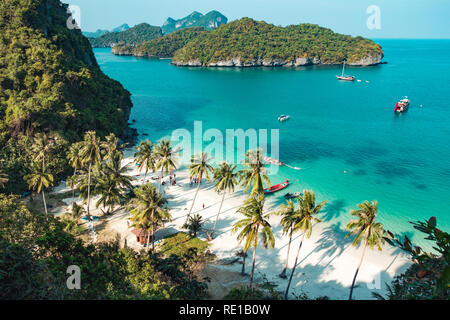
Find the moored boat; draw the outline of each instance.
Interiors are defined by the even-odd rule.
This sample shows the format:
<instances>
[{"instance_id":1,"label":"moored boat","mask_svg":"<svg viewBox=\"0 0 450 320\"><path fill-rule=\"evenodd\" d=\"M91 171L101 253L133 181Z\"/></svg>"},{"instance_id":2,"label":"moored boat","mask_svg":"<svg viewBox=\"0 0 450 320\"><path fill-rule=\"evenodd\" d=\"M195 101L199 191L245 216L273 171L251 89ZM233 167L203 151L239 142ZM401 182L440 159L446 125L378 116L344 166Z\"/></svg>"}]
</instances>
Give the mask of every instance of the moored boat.
<instances>
[{"instance_id":1,"label":"moored boat","mask_svg":"<svg viewBox=\"0 0 450 320\"><path fill-rule=\"evenodd\" d=\"M278 184L266 189L264 189L264 193L267 194L275 193L276 192L284 189L290 185L289 180L286 180L285 182Z\"/></svg>"},{"instance_id":2,"label":"moored boat","mask_svg":"<svg viewBox=\"0 0 450 320\"><path fill-rule=\"evenodd\" d=\"M396 105L394 109L394 111L399 113L404 112L408 110L410 104L410 100L406 97L396 103Z\"/></svg>"},{"instance_id":3,"label":"moored boat","mask_svg":"<svg viewBox=\"0 0 450 320\"><path fill-rule=\"evenodd\" d=\"M290 119L290 116L288 115L282 115L278 117L278 121L281 122L282 122L286 121Z\"/></svg>"},{"instance_id":4,"label":"moored boat","mask_svg":"<svg viewBox=\"0 0 450 320\"><path fill-rule=\"evenodd\" d=\"M338 80L347 81L354 81L355 79L355 77L353 76L347 76L343 73L345 73L345 62L344 60L342 72L341 76L336 75L336 76Z\"/></svg>"}]
</instances>

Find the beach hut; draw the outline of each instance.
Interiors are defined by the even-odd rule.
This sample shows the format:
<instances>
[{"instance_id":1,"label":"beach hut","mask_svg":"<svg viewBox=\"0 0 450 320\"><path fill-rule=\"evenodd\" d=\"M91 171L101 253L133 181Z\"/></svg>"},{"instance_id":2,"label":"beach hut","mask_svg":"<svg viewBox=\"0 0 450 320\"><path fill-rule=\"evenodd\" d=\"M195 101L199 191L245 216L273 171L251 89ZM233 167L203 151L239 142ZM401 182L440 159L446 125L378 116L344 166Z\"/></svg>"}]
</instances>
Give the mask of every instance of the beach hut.
<instances>
[{"instance_id":1,"label":"beach hut","mask_svg":"<svg viewBox=\"0 0 450 320\"><path fill-rule=\"evenodd\" d=\"M147 230L135 228L131 231L136 237L136 241L144 246L147 242L148 239L150 243L152 241L152 237L153 235L151 231L152 230ZM155 226L154 232L155 234L158 229ZM150 239L147 238L150 237Z\"/></svg>"}]
</instances>

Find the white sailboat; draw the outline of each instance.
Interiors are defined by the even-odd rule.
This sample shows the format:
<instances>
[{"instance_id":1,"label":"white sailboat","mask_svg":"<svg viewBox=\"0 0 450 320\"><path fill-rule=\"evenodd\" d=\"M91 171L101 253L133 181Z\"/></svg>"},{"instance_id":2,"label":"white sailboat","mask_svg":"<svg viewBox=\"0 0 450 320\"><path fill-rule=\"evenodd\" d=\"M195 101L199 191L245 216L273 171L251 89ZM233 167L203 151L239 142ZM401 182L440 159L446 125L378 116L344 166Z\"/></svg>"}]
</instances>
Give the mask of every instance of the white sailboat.
<instances>
[{"instance_id":1,"label":"white sailboat","mask_svg":"<svg viewBox=\"0 0 450 320\"><path fill-rule=\"evenodd\" d=\"M355 77L353 76L345 76L345 62L344 60L342 72L341 76L336 76L338 80L347 81L354 81L355 79Z\"/></svg>"}]
</instances>

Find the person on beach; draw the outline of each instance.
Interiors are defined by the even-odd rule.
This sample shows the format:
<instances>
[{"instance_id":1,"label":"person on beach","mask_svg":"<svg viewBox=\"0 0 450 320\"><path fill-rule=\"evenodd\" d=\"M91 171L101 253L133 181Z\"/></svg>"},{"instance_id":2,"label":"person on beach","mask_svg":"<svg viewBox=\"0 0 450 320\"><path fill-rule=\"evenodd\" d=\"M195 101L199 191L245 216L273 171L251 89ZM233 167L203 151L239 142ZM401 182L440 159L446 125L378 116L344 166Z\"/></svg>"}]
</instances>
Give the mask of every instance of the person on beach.
<instances>
[{"instance_id":1,"label":"person on beach","mask_svg":"<svg viewBox=\"0 0 450 320\"><path fill-rule=\"evenodd\" d=\"M205 209L205 204L203 202L203 209Z\"/></svg>"}]
</instances>

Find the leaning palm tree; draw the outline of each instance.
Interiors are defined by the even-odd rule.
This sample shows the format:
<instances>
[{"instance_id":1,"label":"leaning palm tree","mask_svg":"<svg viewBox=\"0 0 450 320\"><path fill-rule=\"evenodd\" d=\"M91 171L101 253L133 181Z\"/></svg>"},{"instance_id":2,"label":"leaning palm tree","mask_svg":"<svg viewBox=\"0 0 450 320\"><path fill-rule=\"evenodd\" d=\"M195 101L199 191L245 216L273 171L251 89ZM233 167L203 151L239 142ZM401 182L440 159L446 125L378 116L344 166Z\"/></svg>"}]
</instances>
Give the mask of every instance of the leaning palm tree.
<instances>
[{"instance_id":1,"label":"leaning palm tree","mask_svg":"<svg viewBox=\"0 0 450 320\"><path fill-rule=\"evenodd\" d=\"M382 250L382 246L386 240L391 238L390 232L384 230L382 223L377 223L376 220L378 209L378 202L376 201L369 203L369 201L365 201L362 203L357 205L359 209L351 211L351 215L356 217L356 219L350 221L346 227L350 232L345 236L347 237L354 235L356 236L352 244L357 247L364 240L364 245L361 259L355 273L350 290L349 300L352 300L352 295L357 276L363 261L367 246L372 249L376 246L380 252Z\"/></svg>"},{"instance_id":2,"label":"leaning palm tree","mask_svg":"<svg viewBox=\"0 0 450 320\"><path fill-rule=\"evenodd\" d=\"M155 160L156 160L155 170L161 170L161 175L159 185L159 189L161 189L162 181L164 173L168 173L173 170L176 170L176 157L175 153L172 148L170 140L163 139L159 141L158 145L155 146L154 151Z\"/></svg>"},{"instance_id":3,"label":"leaning palm tree","mask_svg":"<svg viewBox=\"0 0 450 320\"><path fill-rule=\"evenodd\" d=\"M299 254L303 243L305 239L305 237L309 239L312 233L313 223L319 223L322 221L320 219L315 217L323 208L326 204L326 201L321 202L320 204L316 205L315 197L315 193L313 191L303 190L303 196L297 197L299 207L297 211L297 220L293 228L294 233L299 231L303 232L303 234L297 251L296 258L294 264L288 283L285 293L285 299L287 300L291 283L298 261Z\"/></svg>"},{"instance_id":4,"label":"leaning palm tree","mask_svg":"<svg viewBox=\"0 0 450 320\"><path fill-rule=\"evenodd\" d=\"M251 188L251 196L256 196L254 195L260 194L264 195L264 188L263 181L265 181L270 188L270 181L267 175L267 168L263 162L263 158L262 149L255 150L251 150L247 151L243 165L246 167L240 171L240 181L244 188L244 192L247 193Z\"/></svg>"},{"instance_id":5,"label":"leaning palm tree","mask_svg":"<svg viewBox=\"0 0 450 320\"><path fill-rule=\"evenodd\" d=\"M207 180L210 180L210 173L213 173L213 168L210 164L211 160L207 152L202 152L198 155L194 155L191 159L191 163L189 167L190 173L191 178L198 178L198 184L196 192L192 203L186 219L186 223L188 221L193 209L201 184L203 177L206 177Z\"/></svg>"},{"instance_id":6,"label":"leaning palm tree","mask_svg":"<svg viewBox=\"0 0 450 320\"><path fill-rule=\"evenodd\" d=\"M8 181L9 181L8 175L5 173L1 171L0 172L0 189L3 189Z\"/></svg>"},{"instance_id":7,"label":"leaning palm tree","mask_svg":"<svg viewBox=\"0 0 450 320\"><path fill-rule=\"evenodd\" d=\"M87 214L89 220L90 218L90 198L91 184L92 166L101 162L101 145L100 138L97 137L95 131L89 131L85 133L84 138L80 152L83 164L88 165L87 198Z\"/></svg>"},{"instance_id":8,"label":"leaning palm tree","mask_svg":"<svg viewBox=\"0 0 450 320\"><path fill-rule=\"evenodd\" d=\"M241 242L245 240L244 247L244 252L246 252L253 246L252 268L250 282L250 288L253 288L253 282L256 257L256 250L258 246L259 234L261 233L264 248L273 248L275 244L275 239L269 223L267 219L269 218L270 214L264 214L264 199L263 195L256 195L258 196L248 198L245 202L243 207L242 207L237 211L245 216L245 218L235 223L232 230L232 234L240 230L237 239Z\"/></svg>"},{"instance_id":9,"label":"leaning palm tree","mask_svg":"<svg viewBox=\"0 0 450 320\"><path fill-rule=\"evenodd\" d=\"M282 205L279 211L275 212L275 214L282 216L280 223L283 228L283 235L289 235L289 241L287 249L287 253L285 266L283 270L279 276L282 278L287 278L286 274L288 266L290 249L295 225L298 220L297 210L292 200L287 200L287 203Z\"/></svg>"},{"instance_id":10,"label":"leaning palm tree","mask_svg":"<svg viewBox=\"0 0 450 320\"><path fill-rule=\"evenodd\" d=\"M80 152L83 146L81 142L76 142L70 146L67 154L67 158L71 167L74 168L74 172L72 178L67 181L70 186L72 190L72 203L74 202L75 192L75 182L76 178L77 170L79 170L83 167L83 163L82 158Z\"/></svg>"},{"instance_id":11,"label":"leaning palm tree","mask_svg":"<svg viewBox=\"0 0 450 320\"><path fill-rule=\"evenodd\" d=\"M28 183L29 189L38 193L42 193L45 214L48 214L46 201L45 194L45 189L53 186L54 178L52 174L48 171L48 167L42 168L39 163L35 162L32 166L30 174L24 176L24 180Z\"/></svg>"},{"instance_id":12,"label":"leaning palm tree","mask_svg":"<svg viewBox=\"0 0 450 320\"><path fill-rule=\"evenodd\" d=\"M152 250L154 250L154 228L161 225L165 222L170 220L171 216L166 205L167 205L167 201L156 189L151 183L143 185L135 190L136 197L130 202L129 207L131 216L134 226L142 228L143 227L149 231L151 231L152 245ZM147 239L147 249L149 249L149 236Z\"/></svg>"},{"instance_id":13,"label":"leaning palm tree","mask_svg":"<svg viewBox=\"0 0 450 320\"><path fill-rule=\"evenodd\" d=\"M237 183L238 173L235 172L236 166L224 162L219 165L219 167L214 170L214 180L216 181L215 188L216 192L218 193L222 192L223 194L221 202L215 221L214 226L210 235L209 234L209 239L212 240L214 236L214 234L219 217L225 197L227 192L233 192Z\"/></svg>"},{"instance_id":14,"label":"leaning palm tree","mask_svg":"<svg viewBox=\"0 0 450 320\"><path fill-rule=\"evenodd\" d=\"M135 161L138 165L139 171L140 173L143 169L145 173L144 184L146 181L147 175L149 170L155 171L155 156L153 152L154 144L152 143L148 140L145 141L142 141L137 147L137 151L134 155Z\"/></svg>"}]
</instances>

